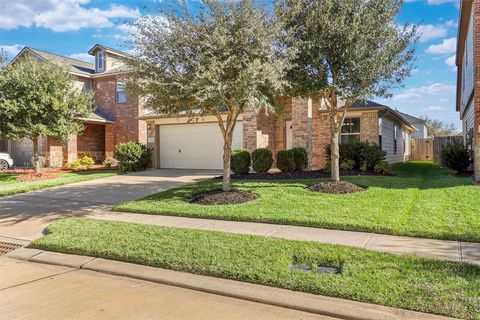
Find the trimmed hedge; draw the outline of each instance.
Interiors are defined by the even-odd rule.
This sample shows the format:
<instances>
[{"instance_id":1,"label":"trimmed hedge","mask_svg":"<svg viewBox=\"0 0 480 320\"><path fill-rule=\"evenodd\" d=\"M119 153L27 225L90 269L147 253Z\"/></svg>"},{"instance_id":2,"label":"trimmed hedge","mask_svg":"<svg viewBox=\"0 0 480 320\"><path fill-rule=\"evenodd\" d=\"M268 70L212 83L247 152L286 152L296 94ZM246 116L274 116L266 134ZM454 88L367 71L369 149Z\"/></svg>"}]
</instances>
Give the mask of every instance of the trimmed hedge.
<instances>
[{"instance_id":1,"label":"trimmed hedge","mask_svg":"<svg viewBox=\"0 0 480 320\"><path fill-rule=\"evenodd\" d=\"M265 173L269 171L272 166L273 162L273 157L272 152L268 149L264 148L261 148L254 150L251 155L252 165L253 170L258 173Z\"/></svg>"},{"instance_id":2,"label":"trimmed hedge","mask_svg":"<svg viewBox=\"0 0 480 320\"><path fill-rule=\"evenodd\" d=\"M249 152L243 149L236 149L232 151L230 167L233 172L238 175L247 174L249 173L249 171L251 163L251 157Z\"/></svg>"},{"instance_id":3,"label":"trimmed hedge","mask_svg":"<svg viewBox=\"0 0 480 320\"><path fill-rule=\"evenodd\" d=\"M152 165L152 150L141 144L133 141L129 141L129 142L118 144L115 150L115 157L118 161L119 172L131 172L133 171L144 170Z\"/></svg>"},{"instance_id":4,"label":"trimmed hedge","mask_svg":"<svg viewBox=\"0 0 480 320\"><path fill-rule=\"evenodd\" d=\"M283 173L288 173L293 172L295 168L294 153L292 150L282 150L277 153L277 166L279 170Z\"/></svg>"},{"instance_id":5,"label":"trimmed hedge","mask_svg":"<svg viewBox=\"0 0 480 320\"><path fill-rule=\"evenodd\" d=\"M298 147L296 148L292 148L291 151L293 152L294 160L294 164L295 170L301 171L308 167L308 154L305 148Z\"/></svg>"},{"instance_id":6,"label":"trimmed hedge","mask_svg":"<svg viewBox=\"0 0 480 320\"><path fill-rule=\"evenodd\" d=\"M350 142L346 143L339 144L339 150L340 156L339 163L347 163L348 160L352 160L356 162L353 169L359 170L362 166L368 170L374 171L373 170L376 164L380 162L385 160L386 152L382 150L380 146L374 143L364 142ZM325 148L327 160L330 161L331 146L326 144Z\"/></svg>"}]
</instances>

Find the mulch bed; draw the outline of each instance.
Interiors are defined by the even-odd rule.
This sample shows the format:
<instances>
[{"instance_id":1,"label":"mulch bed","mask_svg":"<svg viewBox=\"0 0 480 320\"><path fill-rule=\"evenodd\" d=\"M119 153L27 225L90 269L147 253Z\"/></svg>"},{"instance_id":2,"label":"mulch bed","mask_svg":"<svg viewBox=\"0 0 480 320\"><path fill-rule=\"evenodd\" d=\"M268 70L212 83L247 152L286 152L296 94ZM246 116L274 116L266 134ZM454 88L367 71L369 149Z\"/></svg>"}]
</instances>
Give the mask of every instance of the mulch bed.
<instances>
[{"instance_id":1,"label":"mulch bed","mask_svg":"<svg viewBox=\"0 0 480 320\"><path fill-rule=\"evenodd\" d=\"M37 174L34 172L29 172L31 173L27 173L19 175L16 180L25 182L28 181L33 181L44 180L55 179L59 177L58 173L56 172L43 172L39 174Z\"/></svg>"},{"instance_id":2,"label":"mulch bed","mask_svg":"<svg viewBox=\"0 0 480 320\"><path fill-rule=\"evenodd\" d=\"M322 170L312 170L310 171L295 171L291 173L272 172L268 173L252 173L241 175L232 174L230 179L253 180L292 180L309 179L326 178L330 177L330 173L326 173ZM341 176L377 176L381 175L373 172L364 172L357 170L351 170L345 171L341 170L340 173ZM223 177L216 177L220 179Z\"/></svg>"},{"instance_id":3,"label":"mulch bed","mask_svg":"<svg viewBox=\"0 0 480 320\"><path fill-rule=\"evenodd\" d=\"M344 181L335 182L330 180L329 182L319 183L308 187L309 191L317 192L333 194L345 194L365 191L366 189L352 183Z\"/></svg>"},{"instance_id":4,"label":"mulch bed","mask_svg":"<svg viewBox=\"0 0 480 320\"><path fill-rule=\"evenodd\" d=\"M236 190L226 191L219 190L207 193L200 195L196 197L189 202L204 205L220 205L235 204L239 204L255 200L257 196L251 193L244 191Z\"/></svg>"}]
</instances>

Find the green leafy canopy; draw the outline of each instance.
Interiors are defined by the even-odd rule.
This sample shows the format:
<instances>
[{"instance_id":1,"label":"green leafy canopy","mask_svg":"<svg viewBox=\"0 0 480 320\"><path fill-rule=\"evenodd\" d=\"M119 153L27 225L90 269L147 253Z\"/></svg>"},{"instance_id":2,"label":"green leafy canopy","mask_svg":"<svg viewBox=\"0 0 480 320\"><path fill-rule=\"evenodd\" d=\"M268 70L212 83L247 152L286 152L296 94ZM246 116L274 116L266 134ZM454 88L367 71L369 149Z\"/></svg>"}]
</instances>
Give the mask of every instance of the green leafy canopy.
<instances>
[{"instance_id":1,"label":"green leafy canopy","mask_svg":"<svg viewBox=\"0 0 480 320\"><path fill-rule=\"evenodd\" d=\"M91 93L83 93L76 87L74 78L66 70L49 63L40 64L32 60L24 60L0 69L0 136L9 139L21 139L25 137L33 140L43 135L56 137L63 140L67 138L69 134L74 134L83 131L83 125L79 119L87 117L93 110L93 99Z\"/></svg>"}]
</instances>

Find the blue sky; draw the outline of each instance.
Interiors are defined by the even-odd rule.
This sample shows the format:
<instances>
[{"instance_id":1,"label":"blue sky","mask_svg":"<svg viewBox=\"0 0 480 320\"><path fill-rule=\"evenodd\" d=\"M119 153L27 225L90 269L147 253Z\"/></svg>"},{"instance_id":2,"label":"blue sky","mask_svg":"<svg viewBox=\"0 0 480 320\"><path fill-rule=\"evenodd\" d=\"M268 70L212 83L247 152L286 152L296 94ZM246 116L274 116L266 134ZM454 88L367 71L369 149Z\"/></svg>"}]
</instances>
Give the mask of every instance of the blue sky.
<instances>
[{"instance_id":1,"label":"blue sky","mask_svg":"<svg viewBox=\"0 0 480 320\"><path fill-rule=\"evenodd\" d=\"M92 60L86 51L97 43L125 50L124 42L128 31L124 23L140 17L159 5L163 5L170 0L112 0L0 0L0 46L11 59L24 45L84 60ZM422 33L417 48L416 67L411 77L406 80L404 88L393 91L393 97L387 100L379 99L375 100L416 116L424 115L454 124L461 130L459 117L455 110L455 96L456 70L454 64L458 19L458 0L407 0L398 19L402 23L407 22L421 24L420 29ZM199 0L190 0L198 3Z\"/></svg>"}]
</instances>

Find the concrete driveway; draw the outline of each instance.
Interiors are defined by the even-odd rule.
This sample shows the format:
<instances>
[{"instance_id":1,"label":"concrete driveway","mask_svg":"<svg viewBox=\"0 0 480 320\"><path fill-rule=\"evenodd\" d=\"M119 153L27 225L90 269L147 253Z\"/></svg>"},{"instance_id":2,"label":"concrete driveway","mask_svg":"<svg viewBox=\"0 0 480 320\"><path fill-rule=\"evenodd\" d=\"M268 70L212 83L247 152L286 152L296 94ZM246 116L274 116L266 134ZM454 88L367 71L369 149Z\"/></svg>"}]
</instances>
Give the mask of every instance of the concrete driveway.
<instances>
[{"instance_id":1,"label":"concrete driveway","mask_svg":"<svg viewBox=\"0 0 480 320\"><path fill-rule=\"evenodd\" d=\"M112 206L122 202L137 199L175 187L205 179L221 174L219 171L205 170L189 170L154 169L141 172L93 180L12 196L0 198L0 236L28 240L32 240L42 236L43 229L55 219L76 216L82 216L111 209Z\"/></svg>"}]
</instances>

